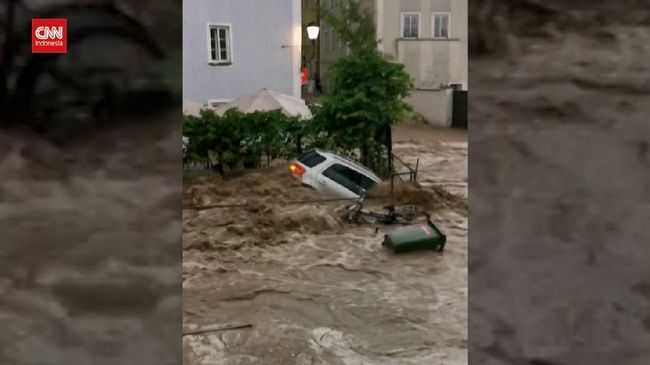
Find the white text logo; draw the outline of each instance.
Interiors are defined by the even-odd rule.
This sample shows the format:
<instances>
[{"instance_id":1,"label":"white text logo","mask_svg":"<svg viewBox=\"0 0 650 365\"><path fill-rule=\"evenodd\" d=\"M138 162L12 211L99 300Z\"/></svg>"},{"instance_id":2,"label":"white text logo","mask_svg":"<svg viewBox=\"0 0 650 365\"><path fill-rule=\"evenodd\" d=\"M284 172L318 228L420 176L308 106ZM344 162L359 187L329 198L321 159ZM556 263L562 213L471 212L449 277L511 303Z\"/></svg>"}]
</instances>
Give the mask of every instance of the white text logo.
<instances>
[{"instance_id":1,"label":"white text logo","mask_svg":"<svg viewBox=\"0 0 650 365\"><path fill-rule=\"evenodd\" d=\"M51 27L41 26L36 29L35 34L36 38L43 40L50 39L59 39L59 40L63 39L63 27L61 26L55 27Z\"/></svg>"}]
</instances>

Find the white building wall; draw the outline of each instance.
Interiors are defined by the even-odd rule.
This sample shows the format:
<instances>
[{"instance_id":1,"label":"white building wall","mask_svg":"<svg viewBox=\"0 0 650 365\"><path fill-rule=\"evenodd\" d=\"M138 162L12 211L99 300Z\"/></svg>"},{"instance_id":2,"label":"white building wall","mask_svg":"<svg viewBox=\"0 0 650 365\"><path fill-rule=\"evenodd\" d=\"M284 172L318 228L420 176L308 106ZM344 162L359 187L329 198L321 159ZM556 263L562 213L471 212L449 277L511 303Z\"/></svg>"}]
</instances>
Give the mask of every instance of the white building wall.
<instances>
[{"instance_id":1,"label":"white building wall","mask_svg":"<svg viewBox=\"0 0 650 365\"><path fill-rule=\"evenodd\" d=\"M183 89L185 101L203 104L212 99L232 99L253 93L265 88L300 97L301 11L301 0L183 0ZM231 25L232 41L233 63L228 65L210 65L209 60L208 23L226 23Z\"/></svg>"},{"instance_id":2,"label":"white building wall","mask_svg":"<svg viewBox=\"0 0 650 365\"><path fill-rule=\"evenodd\" d=\"M443 127L447 127L451 126L452 103L451 90L449 89L437 90L416 90L411 91L410 95L407 99L407 102L413 107L415 111L421 114L429 124Z\"/></svg>"},{"instance_id":3,"label":"white building wall","mask_svg":"<svg viewBox=\"0 0 650 365\"><path fill-rule=\"evenodd\" d=\"M444 126L451 126L452 92L447 87L452 84L461 84L463 89L468 90L468 0L375 0L377 11L377 33L379 48L387 58L404 64L406 71L414 78L414 87L408 100L416 112L422 114L429 123ZM401 13L420 13L419 32L419 40L401 39ZM450 13L450 26L449 39L432 39L432 16L434 12Z\"/></svg>"}]
</instances>

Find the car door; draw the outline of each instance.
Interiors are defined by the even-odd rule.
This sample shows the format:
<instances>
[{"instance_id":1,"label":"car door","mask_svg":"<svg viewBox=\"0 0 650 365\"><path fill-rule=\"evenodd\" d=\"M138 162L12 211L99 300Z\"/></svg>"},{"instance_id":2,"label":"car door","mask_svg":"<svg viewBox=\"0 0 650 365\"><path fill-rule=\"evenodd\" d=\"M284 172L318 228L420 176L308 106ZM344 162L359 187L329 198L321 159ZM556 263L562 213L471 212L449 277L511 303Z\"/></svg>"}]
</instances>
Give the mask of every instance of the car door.
<instances>
[{"instance_id":1,"label":"car door","mask_svg":"<svg viewBox=\"0 0 650 365\"><path fill-rule=\"evenodd\" d=\"M330 197L335 198L357 198L362 191L359 185L354 182L351 177L358 173L355 171L342 164L334 162L323 170L321 174L317 177L318 190Z\"/></svg>"}]
</instances>

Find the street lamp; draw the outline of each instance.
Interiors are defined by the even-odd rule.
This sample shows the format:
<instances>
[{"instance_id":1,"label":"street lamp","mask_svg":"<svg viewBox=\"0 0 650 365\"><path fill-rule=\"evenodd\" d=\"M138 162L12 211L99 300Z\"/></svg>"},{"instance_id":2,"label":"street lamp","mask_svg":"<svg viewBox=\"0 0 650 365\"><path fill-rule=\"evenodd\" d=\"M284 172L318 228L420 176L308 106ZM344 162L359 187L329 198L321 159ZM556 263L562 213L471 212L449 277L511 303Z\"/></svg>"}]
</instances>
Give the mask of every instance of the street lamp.
<instances>
[{"instance_id":1,"label":"street lamp","mask_svg":"<svg viewBox=\"0 0 650 365\"><path fill-rule=\"evenodd\" d=\"M312 45L312 55L310 59L310 63L314 57L316 53L316 40L318 39L319 31L320 30L318 25L317 25L312 22L310 22L307 26L306 28L308 37L311 41Z\"/></svg>"},{"instance_id":2,"label":"street lamp","mask_svg":"<svg viewBox=\"0 0 650 365\"><path fill-rule=\"evenodd\" d=\"M319 26L316 25L312 23L311 23L307 26L307 30L308 38L313 41L314 41L318 38L319 32Z\"/></svg>"},{"instance_id":3,"label":"street lamp","mask_svg":"<svg viewBox=\"0 0 650 365\"><path fill-rule=\"evenodd\" d=\"M308 37L311 41L312 47L312 54L309 61L310 65L315 55L318 50L318 57L316 64L316 68L315 72L312 71L315 75L316 88L319 89L320 69L320 40L318 39L320 28L319 29L320 19L320 0L318 0L317 9L317 19L318 23L310 22L306 28Z\"/></svg>"}]
</instances>

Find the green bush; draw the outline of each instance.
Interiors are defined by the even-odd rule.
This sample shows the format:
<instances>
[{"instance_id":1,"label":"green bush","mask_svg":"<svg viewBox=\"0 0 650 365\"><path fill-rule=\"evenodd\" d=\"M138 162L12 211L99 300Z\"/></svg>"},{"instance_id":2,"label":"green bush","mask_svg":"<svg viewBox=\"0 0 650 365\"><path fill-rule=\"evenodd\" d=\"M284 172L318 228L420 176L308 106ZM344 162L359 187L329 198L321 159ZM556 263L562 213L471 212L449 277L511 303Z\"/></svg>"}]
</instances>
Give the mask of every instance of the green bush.
<instances>
[{"instance_id":1,"label":"green bush","mask_svg":"<svg viewBox=\"0 0 650 365\"><path fill-rule=\"evenodd\" d=\"M390 62L377 51L375 29L372 15L356 0L351 0L343 9L341 14L336 15L326 12L324 17L350 51L348 56L341 58L331 67L327 76L332 87L321 108L316 112L311 130L312 135L320 136L316 144L329 147L340 153L351 155L380 175L390 175L391 145L391 124L404 118L411 109L405 100L413 86L412 79L401 64Z\"/></svg>"},{"instance_id":2,"label":"green bush","mask_svg":"<svg viewBox=\"0 0 650 365\"><path fill-rule=\"evenodd\" d=\"M185 115L183 121L183 135L189 138L184 161L187 164L197 163L210 167L216 166L223 172L225 168L232 170L240 168L255 168L260 166L263 161L268 165L272 159L294 157L300 150L298 143L299 137L303 132L305 122L293 117L287 117L279 111L262 111L245 114L233 109L226 112L223 116L218 116L213 110L202 110L199 117Z\"/></svg>"}]
</instances>

